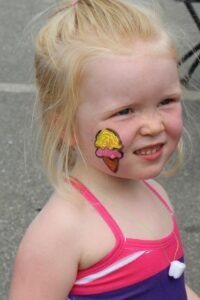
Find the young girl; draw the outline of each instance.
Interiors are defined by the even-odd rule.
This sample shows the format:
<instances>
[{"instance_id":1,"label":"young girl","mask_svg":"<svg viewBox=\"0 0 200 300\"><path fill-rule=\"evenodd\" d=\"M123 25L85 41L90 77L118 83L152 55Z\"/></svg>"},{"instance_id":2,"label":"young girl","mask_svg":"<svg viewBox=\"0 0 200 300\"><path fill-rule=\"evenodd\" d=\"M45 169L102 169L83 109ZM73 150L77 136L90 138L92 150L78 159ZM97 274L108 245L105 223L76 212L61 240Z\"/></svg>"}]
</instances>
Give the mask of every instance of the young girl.
<instances>
[{"instance_id":1,"label":"young girl","mask_svg":"<svg viewBox=\"0 0 200 300\"><path fill-rule=\"evenodd\" d=\"M65 0L63 5L51 16L39 35L37 42L35 59L37 84L39 95L39 109L42 125L43 150L46 169L56 191L41 212L29 227L22 241L17 255L9 300L33 300L96 299L171 300L200 299L189 288L185 289L183 249L173 210L166 193L160 185L151 179L159 175L172 156L176 151L178 162L181 154L182 113L180 99L181 94L177 68L177 54L173 40L158 19L144 8L117 0L81 0L72 2Z\"/></svg>"}]
</instances>

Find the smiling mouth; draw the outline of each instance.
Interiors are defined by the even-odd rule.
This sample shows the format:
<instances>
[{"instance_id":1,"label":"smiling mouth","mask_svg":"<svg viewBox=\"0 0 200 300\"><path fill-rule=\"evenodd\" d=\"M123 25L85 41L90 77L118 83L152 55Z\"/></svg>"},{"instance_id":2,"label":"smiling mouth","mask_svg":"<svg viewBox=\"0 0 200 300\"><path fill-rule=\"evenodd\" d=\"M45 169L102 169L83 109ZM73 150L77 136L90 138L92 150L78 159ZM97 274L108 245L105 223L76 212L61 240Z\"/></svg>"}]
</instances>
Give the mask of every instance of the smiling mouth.
<instances>
[{"instance_id":1,"label":"smiling mouth","mask_svg":"<svg viewBox=\"0 0 200 300\"><path fill-rule=\"evenodd\" d=\"M161 150L163 146L163 144L158 144L156 145L148 146L144 148L136 150L134 153L134 154L142 156L149 156L155 154Z\"/></svg>"}]
</instances>

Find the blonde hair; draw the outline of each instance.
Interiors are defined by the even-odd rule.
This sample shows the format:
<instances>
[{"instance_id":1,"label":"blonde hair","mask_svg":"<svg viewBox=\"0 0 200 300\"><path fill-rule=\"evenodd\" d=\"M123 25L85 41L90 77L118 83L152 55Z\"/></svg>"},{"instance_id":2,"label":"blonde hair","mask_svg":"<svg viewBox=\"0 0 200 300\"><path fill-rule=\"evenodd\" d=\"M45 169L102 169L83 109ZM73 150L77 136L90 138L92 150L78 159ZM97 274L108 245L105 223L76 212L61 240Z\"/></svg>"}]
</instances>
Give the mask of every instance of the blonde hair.
<instances>
[{"instance_id":1,"label":"blonde hair","mask_svg":"<svg viewBox=\"0 0 200 300\"><path fill-rule=\"evenodd\" d=\"M63 5L59 6L49 18L46 24L39 33L36 44L35 62L36 74L36 79L38 90L38 109L41 122L41 147L44 164L49 178L51 182L54 186L58 186L59 182L67 175L74 162L75 157L74 153L73 142L74 137L73 128L75 116L79 100L79 92L84 72L84 68L88 61L101 55L105 55L109 54L116 55L126 54L131 55L133 52L134 41L140 39L147 42L152 42L153 48L163 52L173 58L177 60L177 52L172 38L160 21L154 14L141 7L119 0L81 0L73 2L68 0L65 0Z\"/></svg>"}]
</instances>

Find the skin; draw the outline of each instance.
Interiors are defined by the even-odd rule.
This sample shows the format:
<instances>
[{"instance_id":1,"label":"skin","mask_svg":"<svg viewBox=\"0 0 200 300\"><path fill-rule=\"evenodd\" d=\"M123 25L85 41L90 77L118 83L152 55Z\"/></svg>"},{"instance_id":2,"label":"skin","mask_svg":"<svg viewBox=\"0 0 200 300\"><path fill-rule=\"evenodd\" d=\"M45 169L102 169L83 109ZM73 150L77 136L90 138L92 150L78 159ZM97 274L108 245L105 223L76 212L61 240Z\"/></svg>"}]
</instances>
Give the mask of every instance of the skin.
<instances>
[{"instance_id":1,"label":"skin","mask_svg":"<svg viewBox=\"0 0 200 300\"><path fill-rule=\"evenodd\" d=\"M81 95L82 101L77 114L77 125L76 130L81 151L86 162L91 161L86 171L89 171L92 162L92 172L101 170L100 177L102 173L111 174L112 172L94 155L95 151L94 140L97 132L105 128L109 128L118 133L122 142L124 155L120 162L120 167L115 177L141 179L154 177L161 173L164 166L174 152L182 132L182 111L180 101L180 88L176 64L174 60L161 56L148 55L145 54L138 57L122 57L102 58L88 66L86 72L88 81L84 82ZM157 145L161 143L163 145L161 158L152 162L145 160L140 156L135 154L135 151L151 145ZM83 164L82 157L77 161L78 169ZM129 168L130 164L135 168Z\"/></svg>"},{"instance_id":2,"label":"skin","mask_svg":"<svg viewBox=\"0 0 200 300\"><path fill-rule=\"evenodd\" d=\"M156 56L151 52L152 46L141 43L137 47L141 56L123 57L106 57L97 59L87 66L84 80L81 90L81 102L76 116L75 129L79 144L77 148L78 156L72 175L83 181L102 203L117 222L125 236L133 238L146 239L159 239L169 234L173 226L171 217L166 209L156 197L146 188L141 179L149 179L158 175L175 150L182 132L182 113L180 101L180 88L176 66L176 62L164 55ZM65 299L72 287L76 277L77 270L89 267L96 263L111 251L115 244L115 238L105 222L91 206L70 185L66 184L67 190L64 196L55 191L45 207L29 227L20 245L15 264L9 300L52 300ZM95 139L97 132L107 127L117 132L122 142L124 156L120 161L120 165L117 173L113 173L95 154ZM146 160L138 150L150 145L162 145L159 156ZM169 202L167 194L159 184L151 180L151 183L165 199ZM188 300L196 300L200 298L188 288ZM144 220L144 226L140 226L139 220Z\"/></svg>"}]
</instances>

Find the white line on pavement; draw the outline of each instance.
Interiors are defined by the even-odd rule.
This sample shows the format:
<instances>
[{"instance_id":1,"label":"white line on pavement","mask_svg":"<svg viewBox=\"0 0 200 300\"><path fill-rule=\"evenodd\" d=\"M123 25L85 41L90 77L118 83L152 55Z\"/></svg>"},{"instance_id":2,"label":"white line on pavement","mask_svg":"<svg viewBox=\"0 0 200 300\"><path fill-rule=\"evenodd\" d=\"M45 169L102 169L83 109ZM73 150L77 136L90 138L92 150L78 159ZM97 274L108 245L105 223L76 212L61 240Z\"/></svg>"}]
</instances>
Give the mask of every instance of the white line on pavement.
<instances>
[{"instance_id":1,"label":"white line on pavement","mask_svg":"<svg viewBox=\"0 0 200 300\"><path fill-rule=\"evenodd\" d=\"M13 93L35 93L36 91L35 85L33 84L24 84L6 83L0 83L0 92ZM184 100L191 100L195 101L200 100L200 91L191 91L184 88L183 87L183 91L182 98Z\"/></svg>"},{"instance_id":2,"label":"white line on pavement","mask_svg":"<svg viewBox=\"0 0 200 300\"><path fill-rule=\"evenodd\" d=\"M7 83L0 83L0 92L15 93L34 93L36 90L34 85L32 84L23 84Z\"/></svg>"}]
</instances>

